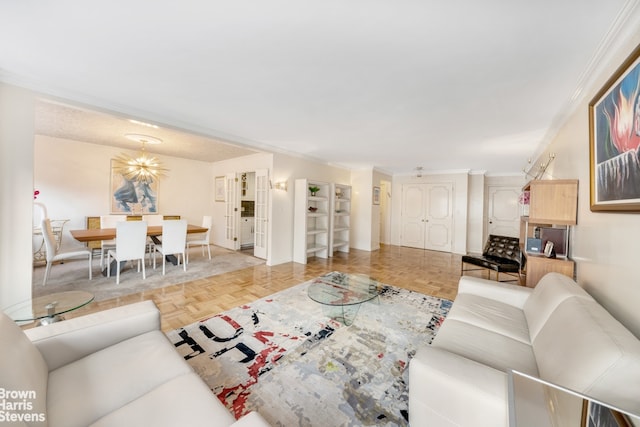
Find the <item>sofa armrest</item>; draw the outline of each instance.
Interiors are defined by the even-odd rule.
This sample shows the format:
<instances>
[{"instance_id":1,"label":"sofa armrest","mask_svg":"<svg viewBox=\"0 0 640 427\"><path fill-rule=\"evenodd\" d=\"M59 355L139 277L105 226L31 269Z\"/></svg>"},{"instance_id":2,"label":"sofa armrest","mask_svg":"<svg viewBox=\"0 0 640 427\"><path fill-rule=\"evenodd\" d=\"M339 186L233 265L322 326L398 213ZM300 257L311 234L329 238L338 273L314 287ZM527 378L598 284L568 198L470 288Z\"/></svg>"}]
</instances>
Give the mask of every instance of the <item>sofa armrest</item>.
<instances>
[{"instance_id":1,"label":"sofa armrest","mask_svg":"<svg viewBox=\"0 0 640 427\"><path fill-rule=\"evenodd\" d=\"M47 364L50 371L120 342L147 332L160 329L160 315L159 311L153 302L149 300L94 313L36 328L25 330L25 333L36 346L41 353Z\"/></svg>"},{"instance_id":2,"label":"sofa armrest","mask_svg":"<svg viewBox=\"0 0 640 427\"><path fill-rule=\"evenodd\" d=\"M508 378L506 373L442 349L431 346L426 346L419 349L409 366L409 405L410 425L413 427L442 426L506 427L508 423Z\"/></svg>"},{"instance_id":3,"label":"sofa armrest","mask_svg":"<svg viewBox=\"0 0 640 427\"><path fill-rule=\"evenodd\" d=\"M489 280L467 276L461 276L458 287L458 293L465 293L472 294L502 302L519 308L523 308L525 303L534 289L526 287Z\"/></svg>"}]
</instances>

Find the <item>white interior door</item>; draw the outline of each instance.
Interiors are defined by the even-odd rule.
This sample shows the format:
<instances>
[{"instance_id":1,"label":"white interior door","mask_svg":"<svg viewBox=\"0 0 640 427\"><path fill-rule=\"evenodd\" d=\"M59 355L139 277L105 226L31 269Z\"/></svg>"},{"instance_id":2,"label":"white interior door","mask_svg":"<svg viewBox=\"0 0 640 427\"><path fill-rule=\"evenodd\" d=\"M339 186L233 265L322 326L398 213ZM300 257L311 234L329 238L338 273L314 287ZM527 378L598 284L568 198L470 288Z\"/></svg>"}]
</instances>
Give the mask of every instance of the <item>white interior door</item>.
<instances>
[{"instance_id":1,"label":"white interior door","mask_svg":"<svg viewBox=\"0 0 640 427\"><path fill-rule=\"evenodd\" d=\"M402 224L401 245L410 247L450 252L452 247L453 206L453 183L434 183L432 184L409 184L403 185L402 202Z\"/></svg>"},{"instance_id":2,"label":"white interior door","mask_svg":"<svg viewBox=\"0 0 640 427\"><path fill-rule=\"evenodd\" d=\"M225 247L230 249L237 250L240 248L240 240L238 239L239 221L239 212L238 205L240 202L240 189L237 177L235 173L230 173L225 176Z\"/></svg>"},{"instance_id":3,"label":"white interior door","mask_svg":"<svg viewBox=\"0 0 640 427\"><path fill-rule=\"evenodd\" d=\"M426 184L426 200L427 204L425 213L426 225L425 249L450 252L452 247L452 237L453 211L452 207L453 201L453 183L439 183L437 184Z\"/></svg>"},{"instance_id":4,"label":"white interior door","mask_svg":"<svg viewBox=\"0 0 640 427\"><path fill-rule=\"evenodd\" d=\"M422 184L406 184L402 186L402 206L401 245L411 247L424 249L425 233L424 209L426 205L424 189Z\"/></svg>"},{"instance_id":5,"label":"white interior door","mask_svg":"<svg viewBox=\"0 0 640 427\"><path fill-rule=\"evenodd\" d=\"M268 217L269 178L267 169L257 169L255 175L255 197L254 218L255 222L254 245L254 256L263 259L267 258Z\"/></svg>"},{"instance_id":6,"label":"white interior door","mask_svg":"<svg viewBox=\"0 0 640 427\"><path fill-rule=\"evenodd\" d=\"M488 186L488 193L487 232L490 234L514 237L519 237L520 217L518 199L521 191L520 187L504 186Z\"/></svg>"}]
</instances>

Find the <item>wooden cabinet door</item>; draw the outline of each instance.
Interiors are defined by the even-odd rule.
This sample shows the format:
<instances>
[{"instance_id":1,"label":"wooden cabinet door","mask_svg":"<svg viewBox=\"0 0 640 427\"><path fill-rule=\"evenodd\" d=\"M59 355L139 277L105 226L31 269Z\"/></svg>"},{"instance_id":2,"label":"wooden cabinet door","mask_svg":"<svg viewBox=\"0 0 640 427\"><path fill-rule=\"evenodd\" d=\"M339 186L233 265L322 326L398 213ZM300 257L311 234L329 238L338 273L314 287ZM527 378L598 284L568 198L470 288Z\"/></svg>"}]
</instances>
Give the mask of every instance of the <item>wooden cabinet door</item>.
<instances>
[{"instance_id":1,"label":"wooden cabinet door","mask_svg":"<svg viewBox=\"0 0 640 427\"><path fill-rule=\"evenodd\" d=\"M526 287L535 287L541 278L549 272L556 272L567 276L573 279L574 273L574 262L567 259L552 259L541 256L527 255L526 274Z\"/></svg>"},{"instance_id":2,"label":"wooden cabinet door","mask_svg":"<svg viewBox=\"0 0 640 427\"><path fill-rule=\"evenodd\" d=\"M530 201L529 220L533 223L542 223L564 225L575 225L577 221L577 202L578 180L537 180L530 183Z\"/></svg>"}]
</instances>

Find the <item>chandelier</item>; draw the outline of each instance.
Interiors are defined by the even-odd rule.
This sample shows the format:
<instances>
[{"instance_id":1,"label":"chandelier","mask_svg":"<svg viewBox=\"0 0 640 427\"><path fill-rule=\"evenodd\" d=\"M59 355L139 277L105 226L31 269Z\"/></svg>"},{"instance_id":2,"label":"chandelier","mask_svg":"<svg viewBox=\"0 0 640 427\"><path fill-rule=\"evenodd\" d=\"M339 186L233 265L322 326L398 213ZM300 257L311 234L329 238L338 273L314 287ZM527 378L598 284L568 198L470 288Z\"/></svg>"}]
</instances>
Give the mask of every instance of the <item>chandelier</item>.
<instances>
[{"instance_id":1,"label":"chandelier","mask_svg":"<svg viewBox=\"0 0 640 427\"><path fill-rule=\"evenodd\" d=\"M136 157L132 157L126 154L122 153L114 159L113 170L122 175L126 180L139 182L147 184L151 184L154 180L158 180L161 176L165 176L168 169L164 168L159 160L155 157L149 156L145 151L145 144L159 144L163 141L151 136L136 134L126 134L125 138L141 143L141 150Z\"/></svg>"}]
</instances>

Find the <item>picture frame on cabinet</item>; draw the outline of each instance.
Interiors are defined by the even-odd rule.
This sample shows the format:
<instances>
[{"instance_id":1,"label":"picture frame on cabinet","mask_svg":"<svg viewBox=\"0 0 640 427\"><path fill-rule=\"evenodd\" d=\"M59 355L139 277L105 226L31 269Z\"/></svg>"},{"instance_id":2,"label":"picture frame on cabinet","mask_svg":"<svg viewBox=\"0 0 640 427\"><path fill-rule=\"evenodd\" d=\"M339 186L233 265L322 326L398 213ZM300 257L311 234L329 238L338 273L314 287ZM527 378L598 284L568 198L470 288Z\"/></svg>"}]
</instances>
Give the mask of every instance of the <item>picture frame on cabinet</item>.
<instances>
[{"instance_id":1,"label":"picture frame on cabinet","mask_svg":"<svg viewBox=\"0 0 640 427\"><path fill-rule=\"evenodd\" d=\"M225 177L223 176L217 176L219 177L215 177L215 201L218 202L224 202L225 200Z\"/></svg>"},{"instance_id":2,"label":"picture frame on cabinet","mask_svg":"<svg viewBox=\"0 0 640 427\"><path fill-rule=\"evenodd\" d=\"M590 177L590 211L619 211L640 212L640 61L640 46L638 46L611 77L589 103Z\"/></svg>"},{"instance_id":3,"label":"picture frame on cabinet","mask_svg":"<svg viewBox=\"0 0 640 427\"><path fill-rule=\"evenodd\" d=\"M379 205L380 203L380 187L374 186L373 189L373 204L375 205Z\"/></svg>"}]
</instances>

